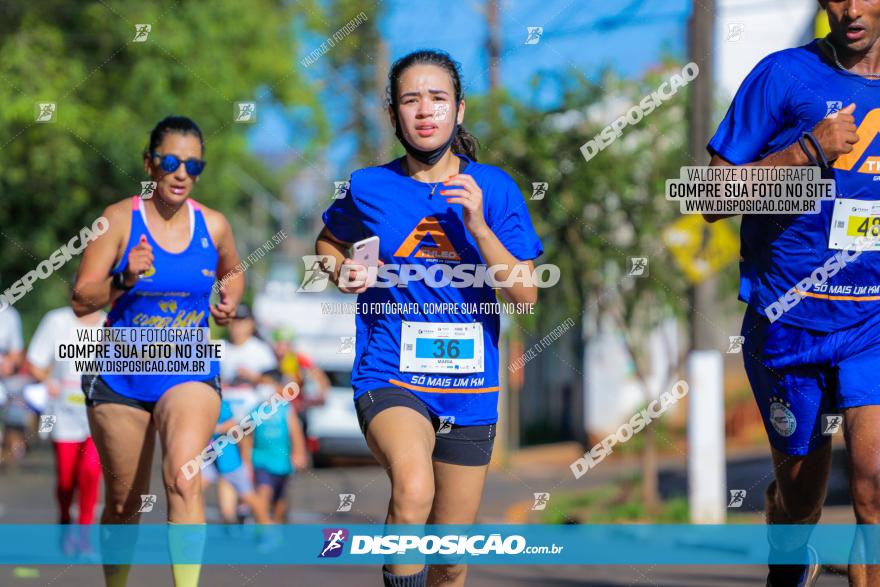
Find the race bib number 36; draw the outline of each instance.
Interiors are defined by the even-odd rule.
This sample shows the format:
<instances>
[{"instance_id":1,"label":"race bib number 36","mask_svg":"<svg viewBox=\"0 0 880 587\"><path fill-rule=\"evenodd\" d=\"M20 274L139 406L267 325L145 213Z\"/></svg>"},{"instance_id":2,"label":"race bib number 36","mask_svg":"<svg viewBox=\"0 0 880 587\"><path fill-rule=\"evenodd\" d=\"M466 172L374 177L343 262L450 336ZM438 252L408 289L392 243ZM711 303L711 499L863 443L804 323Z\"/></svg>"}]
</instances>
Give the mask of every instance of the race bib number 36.
<instances>
[{"instance_id":1,"label":"race bib number 36","mask_svg":"<svg viewBox=\"0 0 880 587\"><path fill-rule=\"evenodd\" d=\"M475 373L484 371L483 335L482 324L476 324L411 322L403 321L402 326L401 339L400 372L441 373Z\"/></svg>"}]
</instances>

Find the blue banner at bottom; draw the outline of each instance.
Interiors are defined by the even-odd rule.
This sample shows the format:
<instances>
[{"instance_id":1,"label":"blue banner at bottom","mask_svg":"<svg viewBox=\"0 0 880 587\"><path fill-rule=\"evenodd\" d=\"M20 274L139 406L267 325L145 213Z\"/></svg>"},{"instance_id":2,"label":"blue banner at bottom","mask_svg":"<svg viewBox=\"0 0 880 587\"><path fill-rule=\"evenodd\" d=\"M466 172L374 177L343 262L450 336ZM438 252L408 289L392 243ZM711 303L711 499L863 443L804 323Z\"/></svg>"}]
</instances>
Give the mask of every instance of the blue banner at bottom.
<instances>
[{"instance_id":1,"label":"blue banner at bottom","mask_svg":"<svg viewBox=\"0 0 880 587\"><path fill-rule=\"evenodd\" d=\"M683 565L796 564L815 562L826 564L880 564L880 526L832 525L809 526L715 525L358 525L142 525L138 526L18 525L0 525L0 565L85 564L167 564L174 563L286 565L419 563L438 564Z\"/></svg>"}]
</instances>

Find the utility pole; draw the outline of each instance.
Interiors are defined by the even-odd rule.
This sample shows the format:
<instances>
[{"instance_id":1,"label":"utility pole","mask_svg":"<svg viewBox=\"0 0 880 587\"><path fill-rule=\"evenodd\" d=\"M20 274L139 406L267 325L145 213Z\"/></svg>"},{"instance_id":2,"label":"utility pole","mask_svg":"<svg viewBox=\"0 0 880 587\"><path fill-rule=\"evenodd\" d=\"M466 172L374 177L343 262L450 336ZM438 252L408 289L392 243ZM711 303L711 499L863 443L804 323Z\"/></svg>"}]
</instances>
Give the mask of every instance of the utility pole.
<instances>
[{"instance_id":1,"label":"utility pole","mask_svg":"<svg viewBox=\"0 0 880 587\"><path fill-rule=\"evenodd\" d=\"M723 395L723 356L718 348L719 337L708 317L717 312L717 279L710 276L693 287L691 295L692 308L690 324L691 336L691 351L687 360L688 402L688 470L690 519L692 523L723 523L726 518L726 472ZM688 33L689 58L699 66L699 74L690 87L689 130L689 145L690 165L708 165L708 155L705 146L711 132L713 93L713 68L715 0L693 0ZM703 248L711 234L708 228L703 231Z\"/></svg>"},{"instance_id":2,"label":"utility pole","mask_svg":"<svg viewBox=\"0 0 880 587\"><path fill-rule=\"evenodd\" d=\"M383 37L380 34L376 47L374 68L375 66L375 84L380 93L380 107L383 111L380 117L380 122L378 134L378 152L377 163L390 160L392 149L392 134L384 111L385 95L385 90L387 83L387 77L390 66L389 48Z\"/></svg>"},{"instance_id":3,"label":"utility pole","mask_svg":"<svg viewBox=\"0 0 880 587\"><path fill-rule=\"evenodd\" d=\"M500 26L499 5L498 0L487 0L486 15L487 19L488 33L487 41L486 45L489 62L489 91L497 89L500 84L500 57L501 53Z\"/></svg>"}]
</instances>

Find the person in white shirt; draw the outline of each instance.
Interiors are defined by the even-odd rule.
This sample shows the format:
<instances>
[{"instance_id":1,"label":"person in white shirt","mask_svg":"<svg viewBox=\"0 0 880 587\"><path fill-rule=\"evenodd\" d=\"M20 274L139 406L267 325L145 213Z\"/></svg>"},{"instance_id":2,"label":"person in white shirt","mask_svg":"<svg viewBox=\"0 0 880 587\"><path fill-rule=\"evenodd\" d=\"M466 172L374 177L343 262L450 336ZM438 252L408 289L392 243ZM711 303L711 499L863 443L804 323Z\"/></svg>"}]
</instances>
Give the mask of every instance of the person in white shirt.
<instances>
[{"instance_id":1,"label":"person in white shirt","mask_svg":"<svg viewBox=\"0 0 880 587\"><path fill-rule=\"evenodd\" d=\"M21 320L17 311L10 305L4 303L0 305L0 405L4 404L3 415L3 438L0 459L4 466L8 463L16 464L24 457L26 432L31 420L31 413L20 394L22 381L15 380L23 358L23 344Z\"/></svg>"},{"instance_id":2,"label":"person in white shirt","mask_svg":"<svg viewBox=\"0 0 880 587\"><path fill-rule=\"evenodd\" d=\"M256 336L256 327L250 307L240 303L236 308L235 315L228 325L229 339L225 346L223 359L220 364L223 399L229 405L235 422L240 421L253 409L275 391L269 373L277 369L277 362L272 347L266 342ZM218 480L218 504L222 512L235 511L240 499L239 490L225 480L221 474ZM240 444L241 458L249 479L253 481L253 468L251 460L251 438L245 437ZM248 508L242 506L240 512Z\"/></svg>"},{"instance_id":3,"label":"person in white shirt","mask_svg":"<svg viewBox=\"0 0 880 587\"><path fill-rule=\"evenodd\" d=\"M51 426L50 434L56 458L56 493L59 509L59 520L61 524L71 524L70 508L75 492L79 492L79 524L92 524L94 517L94 509L98 498L101 473L100 459L91 436L80 375L76 370L72 361L55 361L55 342L61 340L76 340L75 329L80 328L99 328L105 320L105 314L100 311L78 318L70 306L49 311L41 321L28 348L27 363L34 378L44 383L48 392L49 400L43 415L46 427Z\"/></svg>"}]
</instances>

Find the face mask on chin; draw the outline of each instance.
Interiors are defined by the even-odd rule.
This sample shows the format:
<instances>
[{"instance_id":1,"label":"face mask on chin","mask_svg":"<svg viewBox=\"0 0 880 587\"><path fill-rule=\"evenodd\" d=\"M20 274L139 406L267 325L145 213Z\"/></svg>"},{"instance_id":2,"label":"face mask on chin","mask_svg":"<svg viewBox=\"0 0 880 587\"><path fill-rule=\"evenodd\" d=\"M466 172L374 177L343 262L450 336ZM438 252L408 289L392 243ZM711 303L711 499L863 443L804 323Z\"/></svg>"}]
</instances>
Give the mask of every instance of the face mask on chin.
<instances>
[{"instance_id":1,"label":"face mask on chin","mask_svg":"<svg viewBox=\"0 0 880 587\"><path fill-rule=\"evenodd\" d=\"M395 113L396 118L395 135L408 153L414 158L424 164L432 165L439 161L445 153L451 146L458 132L457 111L457 107L454 115L456 120L451 133L444 143L434 149L426 151L418 149L406 140L402 132L402 125L399 114Z\"/></svg>"}]
</instances>

